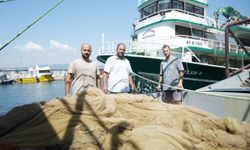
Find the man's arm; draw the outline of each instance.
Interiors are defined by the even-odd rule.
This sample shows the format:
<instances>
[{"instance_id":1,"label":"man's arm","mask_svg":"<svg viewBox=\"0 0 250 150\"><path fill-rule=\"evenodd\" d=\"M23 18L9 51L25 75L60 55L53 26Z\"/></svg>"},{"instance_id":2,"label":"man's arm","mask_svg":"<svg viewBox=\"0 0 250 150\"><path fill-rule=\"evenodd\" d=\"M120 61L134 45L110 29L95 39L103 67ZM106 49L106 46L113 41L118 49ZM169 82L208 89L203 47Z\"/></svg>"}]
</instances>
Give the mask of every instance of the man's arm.
<instances>
[{"instance_id":1,"label":"man's arm","mask_svg":"<svg viewBox=\"0 0 250 150\"><path fill-rule=\"evenodd\" d=\"M179 79L178 88L183 88L183 81L184 75L184 71L183 70L179 72Z\"/></svg>"},{"instance_id":2,"label":"man's arm","mask_svg":"<svg viewBox=\"0 0 250 150\"><path fill-rule=\"evenodd\" d=\"M70 90L71 82L73 79L73 75L74 74L68 73L66 78L65 85L65 94L66 96L70 96Z\"/></svg>"},{"instance_id":3,"label":"man's arm","mask_svg":"<svg viewBox=\"0 0 250 150\"><path fill-rule=\"evenodd\" d=\"M135 87L133 79L131 74L129 74L129 82L131 89L131 90L134 95L135 92Z\"/></svg>"},{"instance_id":4,"label":"man's arm","mask_svg":"<svg viewBox=\"0 0 250 150\"><path fill-rule=\"evenodd\" d=\"M161 91L161 85L163 80L163 76L161 75L159 75L159 83L157 87L157 90L158 92Z\"/></svg>"},{"instance_id":5,"label":"man's arm","mask_svg":"<svg viewBox=\"0 0 250 150\"><path fill-rule=\"evenodd\" d=\"M103 90L106 95L108 93L108 89L107 82L109 76L107 72L104 72L103 75Z\"/></svg>"},{"instance_id":6,"label":"man's arm","mask_svg":"<svg viewBox=\"0 0 250 150\"><path fill-rule=\"evenodd\" d=\"M163 73L162 69L163 65L163 62L161 62L160 67L159 80L158 86L157 87L157 91L160 92L161 90L161 85L163 82Z\"/></svg>"},{"instance_id":7,"label":"man's arm","mask_svg":"<svg viewBox=\"0 0 250 150\"><path fill-rule=\"evenodd\" d=\"M101 75L97 75L96 78L96 82L97 86L96 84L97 88L101 89L100 76Z\"/></svg>"}]
</instances>

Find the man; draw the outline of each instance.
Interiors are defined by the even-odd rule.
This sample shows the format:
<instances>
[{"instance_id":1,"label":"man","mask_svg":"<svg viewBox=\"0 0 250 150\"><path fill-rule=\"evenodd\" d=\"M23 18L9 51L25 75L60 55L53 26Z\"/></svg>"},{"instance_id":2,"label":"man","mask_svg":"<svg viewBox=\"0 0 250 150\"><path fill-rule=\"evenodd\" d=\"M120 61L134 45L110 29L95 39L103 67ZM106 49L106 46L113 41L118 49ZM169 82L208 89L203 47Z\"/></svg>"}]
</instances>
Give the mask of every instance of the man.
<instances>
[{"instance_id":1,"label":"man","mask_svg":"<svg viewBox=\"0 0 250 150\"><path fill-rule=\"evenodd\" d=\"M165 57L165 60L162 61L160 67L160 72L159 83L164 83L163 84L162 99L163 102L175 104L181 104L182 102L182 93L179 89L183 88L184 69L182 64L179 58L175 57L171 55L171 50L170 46L166 45L163 45L162 49ZM158 90L159 92L161 88L161 85L159 84L157 88ZM170 86L177 87L175 88L168 87ZM169 86L165 86L168 85L170 85Z\"/></svg>"},{"instance_id":2,"label":"man","mask_svg":"<svg viewBox=\"0 0 250 150\"><path fill-rule=\"evenodd\" d=\"M135 88L131 73L132 73L132 71L130 63L124 56L126 48L125 44L121 43L117 45L116 52L117 52L116 55L112 56L108 58L105 64L104 71L104 84L103 82L104 88L104 93L129 93L130 91L130 86L133 94L135 92Z\"/></svg>"},{"instance_id":3,"label":"man","mask_svg":"<svg viewBox=\"0 0 250 150\"><path fill-rule=\"evenodd\" d=\"M81 46L81 52L82 58L74 60L70 65L68 69L65 85L65 90L66 96L70 96L70 89L71 83L72 81L73 93L73 94L77 94L89 87L96 87L100 88L100 74L98 64L89 59L89 58L91 54L91 45L86 43Z\"/></svg>"}]
</instances>

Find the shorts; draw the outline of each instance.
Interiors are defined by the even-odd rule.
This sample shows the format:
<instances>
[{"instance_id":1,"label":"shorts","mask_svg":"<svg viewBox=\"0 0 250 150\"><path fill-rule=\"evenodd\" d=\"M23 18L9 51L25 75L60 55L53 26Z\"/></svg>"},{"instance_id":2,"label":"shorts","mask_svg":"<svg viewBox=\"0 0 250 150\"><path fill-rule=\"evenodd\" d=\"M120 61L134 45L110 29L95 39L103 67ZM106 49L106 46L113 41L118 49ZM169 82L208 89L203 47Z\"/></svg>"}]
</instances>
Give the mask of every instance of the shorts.
<instances>
[{"instance_id":1,"label":"shorts","mask_svg":"<svg viewBox=\"0 0 250 150\"><path fill-rule=\"evenodd\" d=\"M182 91L178 90L165 90L167 91L163 91L162 94L162 101L168 103L174 104L176 102L182 102L183 96L183 95Z\"/></svg>"},{"instance_id":2,"label":"shorts","mask_svg":"<svg viewBox=\"0 0 250 150\"><path fill-rule=\"evenodd\" d=\"M130 93L128 92L113 92L109 91L108 94L119 94Z\"/></svg>"}]
</instances>

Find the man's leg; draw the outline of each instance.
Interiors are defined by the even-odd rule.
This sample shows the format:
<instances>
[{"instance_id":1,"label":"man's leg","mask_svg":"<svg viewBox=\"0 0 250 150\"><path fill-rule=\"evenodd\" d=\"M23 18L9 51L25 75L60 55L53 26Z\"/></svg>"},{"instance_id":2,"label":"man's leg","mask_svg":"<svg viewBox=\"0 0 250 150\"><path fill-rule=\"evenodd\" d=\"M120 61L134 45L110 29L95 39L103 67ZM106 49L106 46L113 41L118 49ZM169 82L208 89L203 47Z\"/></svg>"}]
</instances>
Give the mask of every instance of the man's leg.
<instances>
[{"instance_id":1,"label":"man's leg","mask_svg":"<svg viewBox=\"0 0 250 150\"><path fill-rule=\"evenodd\" d=\"M177 104L178 105L182 104L182 98L183 100L182 95L182 91L176 90L173 92L173 104Z\"/></svg>"}]
</instances>

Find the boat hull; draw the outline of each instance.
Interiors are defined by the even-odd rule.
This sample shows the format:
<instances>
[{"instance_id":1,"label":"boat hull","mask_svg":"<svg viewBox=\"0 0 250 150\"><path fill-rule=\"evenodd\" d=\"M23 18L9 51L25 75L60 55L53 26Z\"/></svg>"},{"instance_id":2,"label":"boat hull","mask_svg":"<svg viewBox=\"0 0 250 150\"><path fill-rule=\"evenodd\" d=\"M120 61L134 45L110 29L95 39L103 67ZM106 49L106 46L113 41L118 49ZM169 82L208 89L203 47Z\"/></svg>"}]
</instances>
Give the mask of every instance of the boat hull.
<instances>
[{"instance_id":1,"label":"boat hull","mask_svg":"<svg viewBox=\"0 0 250 150\"><path fill-rule=\"evenodd\" d=\"M36 79L36 77L24 78L20 78L16 79L16 82L19 83L32 83L43 82L47 82L54 81L54 77L53 79L52 75L42 75L41 77L37 77Z\"/></svg>"},{"instance_id":2,"label":"boat hull","mask_svg":"<svg viewBox=\"0 0 250 150\"><path fill-rule=\"evenodd\" d=\"M206 86L221 80L225 79L225 67L213 65L191 62L182 62L184 67L185 72L184 77L184 88L195 90L202 87ZM146 78L157 82L159 78L160 66L160 64L162 60L161 58L155 58L143 56L133 55L126 55L126 58L130 61L131 65L132 68L134 72ZM107 58L112 55L100 55L96 58L103 63L105 63L107 59ZM146 85L146 87L144 86L140 88L146 89L144 88L150 87ZM148 80L146 84L149 84L150 80L148 83ZM134 77L137 79L138 81L138 77ZM154 91L155 88L151 89ZM143 84L145 84L144 81Z\"/></svg>"},{"instance_id":3,"label":"boat hull","mask_svg":"<svg viewBox=\"0 0 250 150\"><path fill-rule=\"evenodd\" d=\"M15 81L12 79L8 80L6 80L0 81L0 84L4 85L7 84L11 84Z\"/></svg>"}]
</instances>

